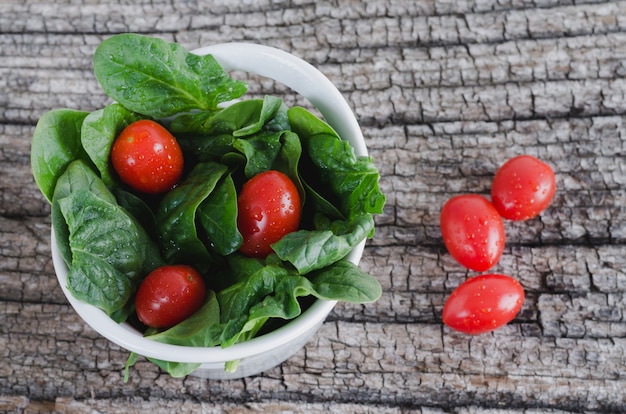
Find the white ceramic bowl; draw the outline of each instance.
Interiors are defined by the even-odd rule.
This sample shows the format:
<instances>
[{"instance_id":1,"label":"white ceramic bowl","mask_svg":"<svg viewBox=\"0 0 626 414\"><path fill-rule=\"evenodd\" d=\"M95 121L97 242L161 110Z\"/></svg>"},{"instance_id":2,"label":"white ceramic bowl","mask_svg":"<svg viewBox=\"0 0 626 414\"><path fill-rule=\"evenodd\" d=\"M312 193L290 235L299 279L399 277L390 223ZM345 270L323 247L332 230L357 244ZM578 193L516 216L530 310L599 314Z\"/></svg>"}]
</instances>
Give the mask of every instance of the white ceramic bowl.
<instances>
[{"instance_id":1,"label":"white ceramic bowl","mask_svg":"<svg viewBox=\"0 0 626 414\"><path fill-rule=\"evenodd\" d=\"M159 343L143 337L142 333L127 323L117 324L100 309L74 298L66 287L68 270L59 252L53 231L51 245L54 268L64 293L76 312L98 333L120 346L141 355L168 361L202 363L201 367L192 374L203 378L222 379L239 378L256 374L280 364L300 349L318 329L336 304L335 301L317 300L298 317L278 329L243 343L239 343L227 348L215 347L185 347ZM275 48L250 43L226 43L200 48L192 52L199 55L212 54L226 71L236 70L251 73L275 80L289 87L310 101L343 139L347 139L355 149L356 155L368 155L361 130L351 109L339 91L320 71L300 58ZM351 252L348 259L355 264L359 262L365 245L365 240ZM224 363L233 360L241 360L235 373L224 372Z\"/></svg>"}]
</instances>

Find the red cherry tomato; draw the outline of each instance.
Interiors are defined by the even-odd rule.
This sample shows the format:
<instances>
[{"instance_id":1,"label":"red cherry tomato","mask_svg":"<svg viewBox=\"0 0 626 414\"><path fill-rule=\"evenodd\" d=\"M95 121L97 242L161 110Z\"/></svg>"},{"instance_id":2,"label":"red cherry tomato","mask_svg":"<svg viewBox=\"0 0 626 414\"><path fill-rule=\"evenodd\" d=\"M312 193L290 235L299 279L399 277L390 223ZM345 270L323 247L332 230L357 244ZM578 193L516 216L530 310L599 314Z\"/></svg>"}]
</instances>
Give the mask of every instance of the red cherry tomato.
<instances>
[{"instance_id":1,"label":"red cherry tomato","mask_svg":"<svg viewBox=\"0 0 626 414\"><path fill-rule=\"evenodd\" d=\"M491 331L500 327L513 320L520 310L525 297L523 289L519 282L512 277L500 274L485 274L468 279L455 289L444 305L442 316L443 322L448 326L456 330L470 334L477 334Z\"/></svg>"},{"instance_id":2,"label":"red cherry tomato","mask_svg":"<svg viewBox=\"0 0 626 414\"><path fill-rule=\"evenodd\" d=\"M162 125L150 120L140 120L127 126L116 139L111 150L111 160L114 168L121 180L137 191L150 194L159 194L171 189L180 179L183 169L183 156L179 145L175 138Z\"/></svg>"},{"instance_id":3,"label":"red cherry tomato","mask_svg":"<svg viewBox=\"0 0 626 414\"><path fill-rule=\"evenodd\" d=\"M183 265L168 265L157 268L147 275L140 285L135 298L136 313L140 321L149 327L160 328L169 328L186 319L194 313L202 306L206 293L206 289L204 281L200 274L191 266Z\"/></svg>"},{"instance_id":4,"label":"red cherry tomato","mask_svg":"<svg viewBox=\"0 0 626 414\"><path fill-rule=\"evenodd\" d=\"M494 178L491 191L492 201L494 206L503 218L511 220L525 220L535 217L549 205L554 195L556 187L554 172L550 166L534 157L527 155L522 155L509 160L498 169Z\"/></svg>"},{"instance_id":5,"label":"red cherry tomato","mask_svg":"<svg viewBox=\"0 0 626 414\"><path fill-rule=\"evenodd\" d=\"M299 193L292 181L284 174L277 171L271 170L256 175L245 183L238 198L238 228L243 237L243 241L240 250L243 254L252 257L264 258L272 252L271 245L279 240L285 235L298 229L300 221L301 209Z\"/></svg>"},{"instance_id":6,"label":"red cherry tomato","mask_svg":"<svg viewBox=\"0 0 626 414\"><path fill-rule=\"evenodd\" d=\"M468 194L454 197L447 201L442 208L440 219L440 225L444 242L450 254L462 265L472 270L479 271L485 271L497 263L503 251L505 243L505 235L503 221L499 214L487 199L479 195Z\"/></svg>"}]
</instances>

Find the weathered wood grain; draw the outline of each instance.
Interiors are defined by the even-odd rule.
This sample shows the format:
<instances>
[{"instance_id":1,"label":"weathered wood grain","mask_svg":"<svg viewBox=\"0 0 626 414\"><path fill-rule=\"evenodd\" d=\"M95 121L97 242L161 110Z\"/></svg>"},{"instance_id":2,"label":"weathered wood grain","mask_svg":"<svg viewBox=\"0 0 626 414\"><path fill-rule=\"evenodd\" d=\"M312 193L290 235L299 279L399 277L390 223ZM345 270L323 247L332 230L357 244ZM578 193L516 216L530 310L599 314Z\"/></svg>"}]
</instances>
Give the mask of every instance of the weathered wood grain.
<instances>
[{"instance_id":1,"label":"weathered wood grain","mask_svg":"<svg viewBox=\"0 0 626 414\"><path fill-rule=\"evenodd\" d=\"M31 0L0 3L0 334L0 412L200 412L215 413L276 412L433 413L626 412L626 153L626 2L551 0L456 1L440 0L406 1L175 1L70 0L52 3ZM109 102L92 75L91 59L96 46L111 34L129 31L155 35L192 49L215 42L248 41L279 47L312 62L338 86L360 121L368 147L381 172L381 186L388 199L384 214L376 218L377 228L360 265L379 279L385 292L377 303L366 305L339 304L311 342L282 365L257 376L233 381L209 381L196 378L172 379L147 362L138 362L128 385L121 381L127 353L86 326L68 305L55 278L50 257L49 207L35 186L30 171L30 142L38 117L57 106L93 111ZM449 196L469 192L488 195L493 173L506 158L521 153L536 155L556 169L558 191L552 204L540 217L523 223L506 222L507 246L494 271L516 275L526 290L526 301L517 319L499 331L470 338L442 326L440 312L449 293L470 275L447 255L439 231L439 209ZM250 95L280 94L288 104L307 104L280 84L250 77Z\"/></svg>"}]
</instances>

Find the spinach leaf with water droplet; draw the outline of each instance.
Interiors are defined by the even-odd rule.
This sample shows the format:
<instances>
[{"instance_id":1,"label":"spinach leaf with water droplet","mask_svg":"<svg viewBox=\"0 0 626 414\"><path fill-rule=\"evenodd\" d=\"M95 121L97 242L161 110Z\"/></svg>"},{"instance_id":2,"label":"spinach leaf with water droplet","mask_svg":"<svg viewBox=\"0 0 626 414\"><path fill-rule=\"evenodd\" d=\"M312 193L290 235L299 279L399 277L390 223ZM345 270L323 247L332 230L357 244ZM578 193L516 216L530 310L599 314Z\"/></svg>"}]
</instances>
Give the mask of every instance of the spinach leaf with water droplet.
<instances>
[{"instance_id":1,"label":"spinach leaf with water droplet","mask_svg":"<svg viewBox=\"0 0 626 414\"><path fill-rule=\"evenodd\" d=\"M103 41L97 48L94 55L94 74L108 96L130 110L155 119L159 119L194 110L216 110L219 104L238 98L246 92L247 87L244 82L232 79L227 75L214 57L210 55L200 56L193 54L177 43L170 43L158 38L132 33L126 33L113 36Z\"/></svg>"}]
</instances>

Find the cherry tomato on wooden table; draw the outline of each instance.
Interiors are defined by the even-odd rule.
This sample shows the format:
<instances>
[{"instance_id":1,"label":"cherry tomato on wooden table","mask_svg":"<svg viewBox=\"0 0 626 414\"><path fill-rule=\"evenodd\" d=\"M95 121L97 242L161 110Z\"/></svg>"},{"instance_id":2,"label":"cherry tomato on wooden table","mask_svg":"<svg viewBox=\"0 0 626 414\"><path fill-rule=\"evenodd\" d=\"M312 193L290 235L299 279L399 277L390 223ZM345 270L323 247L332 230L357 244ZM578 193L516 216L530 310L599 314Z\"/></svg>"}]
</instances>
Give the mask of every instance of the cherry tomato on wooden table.
<instances>
[{"instance_id":1,"label":"cherry tomato on wooden table","mask_svg":"<svg viewBox=\"0 0 626 414\"><path fill-rule=\"evenodd\" d=\"M285 235L297 230L300 222L301 210L300 197L296 187L289 177L279 171L271 170L256 175L245 183L238 197L238 213L237 224L243 240L240 250L243 254L251 257L264 258L272 252L271 245L279 240Z\"/></svg>"},{"instance_id":2,"label":"cherry tomato on wooden table","mask_svg":"<svg viewBox=\"0 0 626 414\"><path fill-rule=\"evenodd\" d=\"M444 204L440 217L440 225L444 243L452 256L462 265L472 270L479 271L484 271L495 265L501 256L505 245L505 233L502 219L490 202L482 196L473 194L454 196Z\"/></svg>"},{"instance_id":3,"label":"cherry tomato on wooden table","mask_svg":"<svg viewBox=\"0 0 626 414\"><path fill-rule=\"evenodd\" d=\"M525 220L535 217L549 205L554 195L556 187L554 172L550 166L536 158L528 155L522 155L510 159L498 169L494 178L491 189L492 203L502 217L511 220Z\"/></svg>"},{"instance_id":4,"label":"cherry tomato on wooden table","mask_svg":"<svg viewBox=\"0 0 626 414\"><path fill-rule=\"evenodd\" d=\"M206 289L204 281L200 274L193 267L186 265L166 265L155 269L145 277L138 289L135 300L136 312L140 321L149 327L160 328L169 328L184 320L197 311L201 307L206 295Z\"/></svg>"},{"instance_id":5,"label":"cherry tomato on wooden table","mask_svg":"<svg viewBox=\"0 0 626 414\"><path fill-rule=\"evenodd\" d=\"M446 325L458 331L470 334L478 334L488 332L498 328L513 320L522 307L525 296L523 289L519 282L510 276L499 274L486 274L470 278L456 288L446 302L443 309L442 318Z\"/></svg>"},{"instance_id":6,"label":"cherry tomato on wooden table","mask_svg":"<svg viewBox=\"0 0 626 414\"><path fill-rule=\"evenodd\" d=\"M141 120L128 125L115 140L111 149L111 159L114 169L118 174L121 180L137 191L150 194L159 194L169 190L177 183L183 173L183 155L179 144L169 131L159 124L150 120Z\"/></svg>"}]
</instances>

